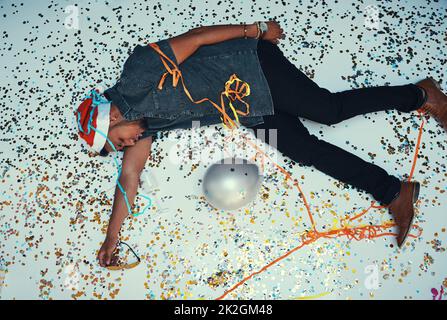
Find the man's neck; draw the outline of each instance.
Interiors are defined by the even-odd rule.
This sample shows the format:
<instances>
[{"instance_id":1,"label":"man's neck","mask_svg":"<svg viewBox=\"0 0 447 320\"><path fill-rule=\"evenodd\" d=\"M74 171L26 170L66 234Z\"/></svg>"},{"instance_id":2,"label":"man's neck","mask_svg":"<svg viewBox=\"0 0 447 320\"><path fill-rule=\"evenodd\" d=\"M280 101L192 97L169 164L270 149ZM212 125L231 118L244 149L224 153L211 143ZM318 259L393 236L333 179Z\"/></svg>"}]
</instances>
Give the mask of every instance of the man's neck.
<instances>
[{"instance_id":1,"label":"man's neck","mask_svg":"<svg viewBox=\"0 0 447 320\"><path fill-rule=\"evenodd\" d=\"M120 120L120 121L129 122L136 122L141 128L146 130L147 128L148 130L146 121L142 118L143 119L139 119L131 121L130 121L124 118L118 107L112 102L111 107L112 108L114 109L114 112L116 112Z\"/></svg>"}]
</instances>

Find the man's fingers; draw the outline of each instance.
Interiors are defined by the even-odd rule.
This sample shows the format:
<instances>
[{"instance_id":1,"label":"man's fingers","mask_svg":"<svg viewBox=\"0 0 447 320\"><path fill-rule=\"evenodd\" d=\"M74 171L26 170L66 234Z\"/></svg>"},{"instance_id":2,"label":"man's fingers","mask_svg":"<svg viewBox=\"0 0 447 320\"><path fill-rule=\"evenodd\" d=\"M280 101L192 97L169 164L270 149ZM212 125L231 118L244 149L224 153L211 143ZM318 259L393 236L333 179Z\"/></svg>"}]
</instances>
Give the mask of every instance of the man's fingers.
<instances>
[{"instance_id":1,"label":"man's fingers","mask_svg":"<svg viewBox=\"0 0 447 320\"><path fill-rule=\"evenodd\" d=\"M111 260L111 264L113 265L117 265L118 260L118 256L117 255L113 255Z\"/></svg>"},{"instance_id":2,"label":"man's fingers","mask_svg":"<svg viewBox=\"0 0 447 320\"><path fill-rule=\"evenodd\" d=\"M101 267L104 267L104 252L102 251L100 251L98 255L98 257L99 263Z\"/></svg>"},{"instance_id":3,"label":"man's fingers","mask_svg":"<svg viewBox=\"0 0 447 320\"><path fill-rule=\"evenodd\" d=\"M110 253L106 253L105 259L107 267L109 264L110 266L111 259L111 255Z\"/></svg>"}]
</instances>

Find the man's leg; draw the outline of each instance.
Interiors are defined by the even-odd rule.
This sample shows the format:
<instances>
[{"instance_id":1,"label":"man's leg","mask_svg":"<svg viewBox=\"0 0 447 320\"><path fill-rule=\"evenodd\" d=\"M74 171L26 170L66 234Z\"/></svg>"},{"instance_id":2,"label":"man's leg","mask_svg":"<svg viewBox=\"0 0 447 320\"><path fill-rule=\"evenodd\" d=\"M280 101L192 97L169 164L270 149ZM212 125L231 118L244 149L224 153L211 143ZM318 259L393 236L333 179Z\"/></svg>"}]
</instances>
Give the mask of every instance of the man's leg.
<instances>
[{"instance_id":1,"label":"man's leg","mask_svg":"<svg viewBox=\"0 0 447 320\"><path fill-rule=\"evenodd\" d=\"M264 116L264 123L251 127L257 137L256 129L266 129L266 143L268 143L268 129L277 129L277 150L293 160L308 166L312 166L332 177L365 191L371 194L375 199L383 204L389 204L397 193L400 191L400 179L388 174L385 170L374 164L370 163L347 151L318 138L310 133L300 121L300 120L284 112L277 110L274 115Z\"/></svg>"},{"instance_id":2,"label":"man's leg","mask_svg":"<svg viewBox=\"0 0 447 320\"><path fill-rule=\"evenodd\" d=\"M423 103L423 91L413 84L398 86L380 86L354 89L333 93L322 87L318 93L318 104L311 108L300 108L299 113L294 112L293 105L287 105L279 104L280 107L284 106L288 106L285 111L311 120L329 125L335 124L358 115L387 110L394 109L404 112L410 112L419 109Z\"/></svg>"},{"instance_id":3,"label":"man's leg","mask_svg":"<svg viewBox=\"0 0 447 320\"><path fill-rule=\"evenodd\" d=\"M285 57L279 47L267 41L260 41L258 45L258 55L262 69L267 79L275 106L275 110L279 110L295 116L303 117L321 123L330 125L358 115L391 109L396 109L403 112L409 112L417 109L423 105L423 91L414 84L395 86L381 86L355 89L332 93L328 90L320 87L310 79Z\"/></svg>"}]
</instances>

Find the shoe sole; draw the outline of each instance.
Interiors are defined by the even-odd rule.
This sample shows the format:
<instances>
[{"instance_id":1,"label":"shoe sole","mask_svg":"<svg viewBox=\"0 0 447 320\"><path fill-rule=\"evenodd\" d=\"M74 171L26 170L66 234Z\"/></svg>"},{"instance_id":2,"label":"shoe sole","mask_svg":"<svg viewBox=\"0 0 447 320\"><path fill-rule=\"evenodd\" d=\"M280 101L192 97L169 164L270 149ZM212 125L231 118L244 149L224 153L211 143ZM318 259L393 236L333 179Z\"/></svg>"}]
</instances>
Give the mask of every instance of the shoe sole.
<instances>
[{"instance_id":1,"label":"shoe sole","mask_svg":"<svg viewBox=\"0 0 447 320\"><path fill-rule=\"evenodd\" d=\"M413 204L415 204L418 199L420 190L420 183L416 181L413 187ZM409 226L404 236L401 245L398 247L400 248L405 244L406 240L413 223L414 217L414 206L413 209L413 214L411 218Z\"/></svg>"},{"instance_id":2,"label":"shoe sole","mask_svg":"<svg viewBox=\"0 0 447 320\"><path fill-rule=\"evenodd\" d=\"M419 196L420 188L420 184L419 182L415 182L415 184L413 190L414 194L413 195L413 205L418 200Z\"/></svg>"},{"instance_id":3,"label":"shoe sole","mask_svg":"<svg viewBox=\"0 0 447 320\"><path fill-rule=\"evenodd\" d=\"M440 85L435 79L430 77L430 79L439 90L441 90L441 86Z\"/></svg>"},{"instance_id":4,"label":"shoe sole","mask_svg":"<svg viewBox=\"0 0 447 320\"><path fill-rule=\"evenodd\" d=\"M443 91L438 81L437 81L431 77L429 77L430 80L439 91L447 98L447 96ZM447 133L447 127L441 119L436 119L439 123L440 121L443 128L444 128ZM447 108L447 104L443 105Z\"/></svg>"},{"instance_id":5,"label":"shoe sole","mask_svg":"<svg viewBox=\"0 0 447 320\"><path fill-rule=\"evenodd\" d=\"M445 96L447 96L443 91L439 83L439 82L434 79L430 77L431 82L432 82L439 91Z\"/></svg>"}]
</instances>

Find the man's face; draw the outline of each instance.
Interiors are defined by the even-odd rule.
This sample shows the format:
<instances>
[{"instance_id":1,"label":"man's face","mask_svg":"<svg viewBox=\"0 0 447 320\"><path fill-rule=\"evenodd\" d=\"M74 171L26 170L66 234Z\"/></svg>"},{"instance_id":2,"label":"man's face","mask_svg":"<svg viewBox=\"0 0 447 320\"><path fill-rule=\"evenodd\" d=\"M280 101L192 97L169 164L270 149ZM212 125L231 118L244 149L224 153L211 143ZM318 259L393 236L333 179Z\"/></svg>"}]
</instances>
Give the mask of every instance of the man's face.
<instances>
[{"instance_id":1,"label":"man's face","mask_svg":"<svg viewBox=\"0 0 447 320\"><path fill-rule=\"evenodd\" d=\"M137 122L122 121L117 124L109 128L108 139L112 142L118 152L124 149L124 147L131 146L135 145L135 144L144 132L144 128ZM107 141L104 147L108 152L113 152L112 148Z\"/></svg>"}]
</instances>

